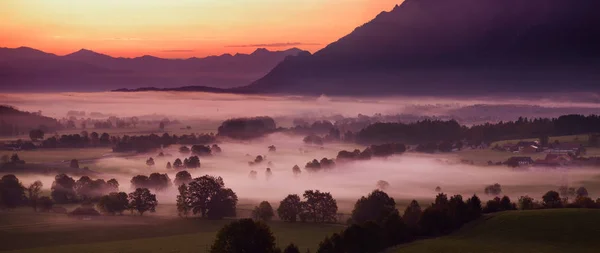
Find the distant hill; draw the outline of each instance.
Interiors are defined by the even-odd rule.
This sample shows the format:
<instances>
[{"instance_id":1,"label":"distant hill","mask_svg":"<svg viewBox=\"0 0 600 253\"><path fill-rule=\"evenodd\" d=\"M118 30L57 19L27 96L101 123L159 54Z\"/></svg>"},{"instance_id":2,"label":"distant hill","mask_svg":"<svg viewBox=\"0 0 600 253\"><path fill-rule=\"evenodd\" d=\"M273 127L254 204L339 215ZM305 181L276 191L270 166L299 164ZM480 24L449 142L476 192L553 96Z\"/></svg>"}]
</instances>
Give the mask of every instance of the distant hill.
<instances>
[{"instance_id":1,"label":"distant hill","mask_svg":"<svg viewBox=\"0 0 600 253\"><path fill-rule=\"evenodd\" d=\"M222 88L241 86L245 85L263 76L271 69L287 57L307 52L294 48L283 51L271 51L260 48L250 54L226 54L201 58L177 59L165 59L152 56L145 56L133 58L117 58L84 49L64 56L60 56L25 47L19 48L0 48L0 91L103 91L122 88L154 87L167 88L185 86L204 86Z\"/></svg>"},{"instance_id":2,"label":"distant hill","mask_svg":"<svg viewBox=\"0 0 600 253\"><path fill-rule=\"evenodd\" d=\"M264 77L238 91L264 93L346 94L352 95L383 94L453 94L486 93L500 91L518 92L557 91L599 91L600 80L600 0L406 0L389 12L384 12L349 34L312 55L303 55L287 58Z\"/></svg>"},{"instance_id":3,"label":"distant hill","mask_svg":"<svg viewBox=\"0 0 600 253\"><path fill-rule=\"evenodd\" d=\"M53 131L62 128L62 126L56 119L40 115L39 113L21 111L10 106L0 105L0 136L9 136L27 133L33 129L42 129L45 131Z\"/></svg>"}]
</instances>

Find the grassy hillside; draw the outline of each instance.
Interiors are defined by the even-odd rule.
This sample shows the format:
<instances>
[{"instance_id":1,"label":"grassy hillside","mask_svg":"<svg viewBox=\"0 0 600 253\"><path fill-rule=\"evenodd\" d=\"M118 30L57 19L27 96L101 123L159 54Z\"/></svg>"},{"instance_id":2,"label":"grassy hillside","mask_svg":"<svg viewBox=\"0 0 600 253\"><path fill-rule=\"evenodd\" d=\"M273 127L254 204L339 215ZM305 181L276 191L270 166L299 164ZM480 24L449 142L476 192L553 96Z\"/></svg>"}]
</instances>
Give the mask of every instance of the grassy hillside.
<instances>
[{"instance_id":1,"label":"grassy hillside","mask_svg":"<svg viewBox=\"0 0 600 253\"><path fill-rule=\"evenodd\" d=\"M540 253L567 252L598 252L600 245L598 238L600 234L600 210L586 209L555 209L553 210L517 211L499 213L482 219L465 227L449 236L420 241L390 249L384 253L421 253L425 252L448 253L476 253L483 252L506 253L522 253L536 252Z\"/></svg>"},{"instance_id":2,"label":"grassy hillside","mask_svg":"<svg viewBox=\"0 0 600 253\"><path fill-rule=\"evenodd\" d=\"M94 218L90 220L82 220L51 213L34 213L28 209L24 208L0 213L0 237L2 241L0 245L0 251L19 252L51 253L55 252L122 253L137 253L141 252L158 253L177 252L181 253L190 252L207 252L215 238L217 231L232 220L208 220L150 216L105 216ZM335 224L289 223L272 221L268 223L276 239L277 244L283 248L292 241L304 251L309 248L313 253L320 242L323 238L343 229L343 225Z\"/></svg>"}]
</instances>

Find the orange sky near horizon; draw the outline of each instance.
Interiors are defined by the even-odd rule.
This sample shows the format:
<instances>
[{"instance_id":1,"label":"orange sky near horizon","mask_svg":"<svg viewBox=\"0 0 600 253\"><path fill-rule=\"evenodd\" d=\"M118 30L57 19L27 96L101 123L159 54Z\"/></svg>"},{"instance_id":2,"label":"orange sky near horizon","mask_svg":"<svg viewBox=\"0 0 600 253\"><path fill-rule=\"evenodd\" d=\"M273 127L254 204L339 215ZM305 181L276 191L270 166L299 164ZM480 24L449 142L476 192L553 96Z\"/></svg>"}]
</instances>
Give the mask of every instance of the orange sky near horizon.
<instances>
[{"instance_id":1,"label":"orange sky near horizon","mask_svg":"<svg viewBox=\"0 0 600 253\"><path fill-rule=\"evenodd\" d=\"M61 55L70 53L84 48L113 56L130 57L149 55L171 58L201 57L226 53L250 53L260 46L274 51L295 47L315 52L373 18L382 11L388 11L403 0L305 0L299 1L275 0L92 0L0 0L0 47L15 47L26 46Z\"/></svg>"}]
</instances>

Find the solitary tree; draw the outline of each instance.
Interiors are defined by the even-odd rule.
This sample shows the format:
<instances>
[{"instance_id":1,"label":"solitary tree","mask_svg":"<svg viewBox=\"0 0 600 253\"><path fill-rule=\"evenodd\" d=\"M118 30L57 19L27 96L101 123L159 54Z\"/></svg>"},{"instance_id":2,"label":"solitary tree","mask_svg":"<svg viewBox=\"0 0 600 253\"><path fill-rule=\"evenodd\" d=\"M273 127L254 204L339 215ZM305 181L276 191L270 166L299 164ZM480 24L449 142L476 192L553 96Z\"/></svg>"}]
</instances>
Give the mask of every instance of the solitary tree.
<instances>
[{"instance_id":1,"label":"solitary tree","mask_svg":"<svg viewBox=\"0 0 600 253\"><path fill-rule=\"evenodd\" d=\"M213 219L219 219L230 216L235 216L237 201L238 201L237 196L232 190L224 187L223 178L206 175L201 177L193 179L186 187L187 199L185 202L190 210L195 214L200 213L202 217L207 217Z\"/></svg>"},{"instance_id":2,"label":"solitary tree","mask_svg":"<svg viewBox=\"0 0 600 253\"><path fill-rule=\"evenodd\" d=\"M272 207L269 202L265 201L262 201L259 205L255 207L255 208L252 212L252 217L257 220L267 221L271 220L274 215L274 212Z\"/></svg>"},{"instance_id":3,"label":"solitary tree","mask_svg":"<svg viewBox=\"0 0 600 253\"><path fill-rule=\"evenodd\" d=\"M183 161L182 163L181 159L177 158L174 162L173 164L173 168L178 169L184 168L183 167Z\"/></svg>"},{"instance_id":4,"label":"solitary tree","mask_svg":"<svg viewBox=\"0 0 600 253\"><path fill-rule=\"evenodd\" d=\"M192 181L192 177L190 173L185 170L181 170L183 171L180 171L176 174L174 182L177 186L184 184L186 184Z\"/></svg>"},{"instance_id":5,"label":"solitary tree","mask_svg":"<svg viewBox=\"0 0 600 253\"><path fill-rule=\"evenodd\" d=\"M301 174L301 170L299 166L298 165L294 165L294 168L293 166L292 171L295 177L296 175L296 177L299 176Z\"/></svg>"},{"instance_id":6,"label":"solitary tree","mask_svg":"<svg viewBox=\"0 0 600 253\"><path fill-rule=\"evenodd\" d=\"M72 159L70 163L70 167L75 169L79 169L79 163L77 159Z\"/></svg>"},{"instance_id":7,"label":"solitary tree","mask_svg":"<svg viewBox=\"0 0 600 253\"><path fill-rule=\"evenodd\" d=\"M30 202L30 204L37 213L38 202L40 193L41 193L41 189L43 185L41 181L38 180L33 183L27 188L28 198Z\"/></svg>"},{"instance_id":8,"label":"solitary tree","mask_svg":"<svg viewBox=\"0 0 600 253\"><path fill-rule=\"evenodd\" d=\"M154 212L156 207L158 203L156 199L156 195L151 193L147 188L137 188L134 192L130 193L128 197L129 202L129 206L133 211L137 211L140 215L147 211Z\"/></svg>"},{"instance_id":9,"label":"solitary tree","mask_svg":"<svg viewBox=\"0 0 600 253\"><path fill-rule=\"evenodd\" d=\"M166 165L166 169L172 169L172 166L170 162L169 161Z\"/></svg>"},{"instance_id":10,"label":"solitary tree","mask_svg":"<svg viewBox=\"0 0 600 253\"><path fill-rule=\"evenodd\" d=\"M218 233L216 239L211 248L211 253L227 253L250 252L273 253L280 252L275 245L275 238L267 225L261 222L256 222L251 219L241 219L224 226Z\"/></svg>"},{"instance_id":11,"label":"solitary tree","mask_svg":"<svg viewBox=\"0 0 600 253\"><path fill-rule=\"evenodd\" d=\"M155 164L155 162L153 158L151 157L146 161L146 165L149 166L154 166Z\"/></svg>"}]
</instances>

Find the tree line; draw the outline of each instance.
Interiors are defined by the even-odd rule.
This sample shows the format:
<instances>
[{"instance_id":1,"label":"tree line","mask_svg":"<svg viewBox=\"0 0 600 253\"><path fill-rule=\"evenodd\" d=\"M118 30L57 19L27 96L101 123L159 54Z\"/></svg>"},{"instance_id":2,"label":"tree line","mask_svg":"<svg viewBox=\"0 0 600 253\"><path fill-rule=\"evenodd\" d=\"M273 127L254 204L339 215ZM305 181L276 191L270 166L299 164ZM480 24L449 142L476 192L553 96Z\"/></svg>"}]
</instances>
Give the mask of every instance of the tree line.
<instances>
[{"instance_id":1,"label":"tree line","mask_svg":"<svg viewBox=\"0 0 600 253\"><path fill-rule=\"evenodd\" d=\"M595 133L600 129L600 115L588 115L588 116L572 114L550 119L546 118L536 118L530 119L521 117L515 121L488 123L467 127L453 120L444 121L436 120L426 120L409 123L373 123L356 133L355 141L364 144L399 142L410 144L420 144L446 142L455 142L466 139L470 144L475 145L482 143L490 143L496 141L510 139L541 138L549 136L556 136Z\"/></svg>"}]
</instances>

